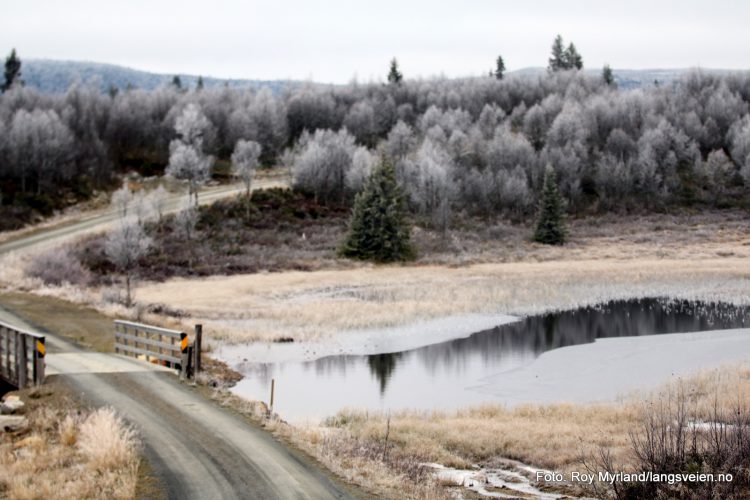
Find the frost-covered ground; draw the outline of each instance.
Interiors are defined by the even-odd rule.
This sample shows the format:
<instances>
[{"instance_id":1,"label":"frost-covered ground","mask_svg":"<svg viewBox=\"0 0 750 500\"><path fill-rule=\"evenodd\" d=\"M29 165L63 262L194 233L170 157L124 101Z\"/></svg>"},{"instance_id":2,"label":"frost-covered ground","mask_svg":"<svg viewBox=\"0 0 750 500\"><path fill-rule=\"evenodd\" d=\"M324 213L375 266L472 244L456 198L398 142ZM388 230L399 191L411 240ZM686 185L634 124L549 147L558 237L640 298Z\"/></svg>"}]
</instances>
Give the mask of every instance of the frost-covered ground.
<instances>
[{"instance_id":1,"label":"frost-covered ground","mask_svg":"<svg viewBox=\"0 0 750 500\"><path fill-rule=\"evenodd\" d=\"M234 344L285 339L324 343L340 335L375 330L384 330L428 322L453 321L458 317L510 315L521 316L571 309L616 300L652 297L667 297L710 302L723 301L738 304L750 304L750 259L743 256L705 259L611 259L483 264L458 267L434 266L390 266L326 271L273 273L172 281L141 286L137 292L138 299L147 303L161 303L187 312L193 321L203 322L212 339Z\"/></svg>"}]
</instances>

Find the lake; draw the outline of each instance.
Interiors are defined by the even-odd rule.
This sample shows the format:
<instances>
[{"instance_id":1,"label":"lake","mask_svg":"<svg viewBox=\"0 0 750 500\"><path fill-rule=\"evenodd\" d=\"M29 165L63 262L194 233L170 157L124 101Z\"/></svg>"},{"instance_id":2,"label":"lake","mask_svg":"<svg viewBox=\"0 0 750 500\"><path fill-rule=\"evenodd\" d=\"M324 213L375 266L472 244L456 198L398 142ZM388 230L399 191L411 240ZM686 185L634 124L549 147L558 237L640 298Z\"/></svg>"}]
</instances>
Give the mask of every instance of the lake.
<instances>
[{"instance_id":1,"label":"lake","mask_svg":"<svg viewBox=\"0 0 750 500\"><path fill-rule=\"evenodd\" d=\"M750 336L741 331L731 332L731 338L719 333L697 336L663 335L745 328L750 325L747 307L656 299L607 302L601 305L525 318L462 338L410 350L366 355L335 355L309 361L283 361L267 363L241 362L232 365L246 377L233 388L234 392L247 398L268 401L271 379L276 383L275 411L288 420L318 419L333 414L346 407L383 411L402 409L452 409L484 403L552 402L557 400L588 401L610 400L619 391L659 382L656 378L667 376L681 370L711 366L716 362L742 359ZM571 393L568 387L584 369L598 366L597 370L575 383L584 386ZM586 350L585 346L601 339L622 339L618 342L597 342ZM588 382L596 389L585 390ZM705 349L705 341L715 349ZM644 383L628 385L631 380ZM655 336L663 336L655 345Z\"/></svg>"}]
</instances>

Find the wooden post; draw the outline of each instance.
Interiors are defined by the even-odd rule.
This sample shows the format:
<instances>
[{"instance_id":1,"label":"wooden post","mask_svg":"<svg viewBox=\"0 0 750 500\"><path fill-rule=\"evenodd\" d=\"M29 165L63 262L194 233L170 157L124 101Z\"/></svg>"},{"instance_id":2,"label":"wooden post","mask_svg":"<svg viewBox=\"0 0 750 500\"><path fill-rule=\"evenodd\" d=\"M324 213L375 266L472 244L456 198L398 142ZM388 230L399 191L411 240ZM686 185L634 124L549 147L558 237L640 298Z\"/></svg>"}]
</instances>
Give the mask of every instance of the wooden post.
<instances>
[{"instance_id":1,"label":"wooden post","mask_svg":"<svg viewBox=\"0 0 750 500\"><path fill-rule=\"evenodd\" d=\"M271 385L270 403L269 406L269 417L273 415L274 398L275 392L275 379L272 378Z\"/></svg>"},{"instance_id":2,"label":"wooden post","mask_svg":"<svg viewBox=\"0 0 750 500\"><path fill-rule=\"evenodd\" d=\"M16 354L17 376L18 388L21 389L25 388L27 384L27 364L26 335L16 332Z\"/></svg>"},{"instance_id":3,"label":"wooden post","mask_svg":"<svg viewBox=\"0 0 750 500\"><path fill-rule=\"evenodd\" d=\"M194 371L194 377L202 370L201 363L202 337L202 324L195 324L194 356L195 356L193 365Z\"/></svg>"},{"instance_id":4,"label":"wooden post","mask_svg":"<svg viewBox=\"0 0 750 500\"><path fill-rule=\"evenodd\" d=\"M45 366L46 344L46 337L36 338L35 354L34 377L34 385L40 385L44 383L45 375Z\"/></svg>"},{"instance_id":5,"label":"wooden post","mask_svg":"<svg viewBox=\"0 0 750 500\"><path fill-rule=\"evenodd\" d=\"M8 333L4 326L0 326L0 375L7 376L7 371L6 373L7 366L5 361L6 353L8 346L6 341Z\"/></svg>"},{"instance_id":6,"label":"wooden post","mask_svg":"<svg viewBox=\"0 0 750 500\"><path fill-rule=\"evenodd\" d=\"M138 336L139 338L139 329L137 328L133 328L133 333L132 333L135 338L133 340L133 345L135 349L143 348L141 344L139 347ZM139 355L138 353L134 353L134 355L137 359ZM145 360L148 361L148 356L145 356Z\"/></svg>"},{"instance_id":7,"label":"wooden post","mask_svg":"<svg viewBox=\"0 0 750 500\"><path fill-rule=\"evenodd\" d=\"M11 346L10 348L11 340L11 332L7 329L5 329L5 359L6 357L5 365L5 369L7 377L10 378L11 370L11 366L10 362L11 356Z\"/></svg>"},{"instance_id":8,"label":"wooden post","mask_svg":"<svg viewBox=\"0 0 750 500\"><path fill-rule=\"evenodd\" d=\"M386 430L384 444L383 455L382 462L386 462L387 459L388 443L390 428L390 410L388 413Z\"/></svg>"},{"instance_id":9,"label":"wooden post","mask_svg":"<svg viewBox=\"0 0 750 500\"><path fill-rule=\"evenodd\" d=\"M194 357L194 345L189 345L188 350L188 361L187 378L193 380L193 385L195 385Z\"/></svg>"},{"instance_id":10,"label":"wooden post","mask_svg":"<svg viewBox=\"0 0 750 500\"><path fill-rule=\"evenodd\" d=\"M189 357L189 346L187 334L181 331L180 336L181 357L180 380L182 381L186 380L188 367Z\"/></svg>"}]
</instances>

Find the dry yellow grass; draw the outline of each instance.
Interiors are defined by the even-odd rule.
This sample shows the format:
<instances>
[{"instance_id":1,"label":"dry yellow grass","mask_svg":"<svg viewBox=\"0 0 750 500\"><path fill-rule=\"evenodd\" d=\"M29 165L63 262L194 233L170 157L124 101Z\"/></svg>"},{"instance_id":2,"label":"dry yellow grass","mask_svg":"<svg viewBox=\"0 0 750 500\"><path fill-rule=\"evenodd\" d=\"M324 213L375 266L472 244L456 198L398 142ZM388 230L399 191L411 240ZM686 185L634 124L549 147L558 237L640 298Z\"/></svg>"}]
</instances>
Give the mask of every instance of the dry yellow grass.
<instances>
[{"instance_id":1,"label":"dry yellow grass","mask_svg":"<svg viewBox=\"0 0 750 500\"><path fill-rule=\"evenodd\" d=\"M39 407L29 414L30 434L23 436L4 436L0 441L0 497L12 499L130 499L135 497L139 461L139 445L133 431L110 409L101 409L88 413L77 413L70 407L54 406L48 407Z\"/></svg>"},{"instance_id":2,"label":"dry yellow grass","mask_svg":"<svg viewBox=\"0 0 750 500\"><path fill-rule=\"evenodd\" d=\"M326 337L347 330L396 326L415 321L468 313L503 313L523 315L577 307L615 299L661 296L750 304L750 259L745 256L692 260L670 259L613 259L481 264L462 267L430 266L373 266L344 270L300 272L173 280L165 283L144 284L136 291L140 300L149 303L162 303L184 311L207 324L207 329L214 337L239 342L290 336L298 340Z\"/></svg>"},{"instance_id":3,"label":"dry yellow grass","mask_svg":"<svg viewBox=\"0 0 750 500\"><path fill-rule=\"evenodd\" d=\"M610 449L618 470L630 470L633 466L630 432L637 431L647 407L675 400L679 392L685 394L688 402L689 421L709 421L717 409L729 415L739 404L745 407L750 403L750 365L744 364L704 372L619 404L599 405L527 405L511 409L491 405L453 412L401 412L390 415L389 458L385 465L379 453L373 454L371 449L382 450L388 416L362 412L341 412L320 426L288 427L287 433L296 434L296 441L309 443L308 448L336 472L357 482L364 482L378 490L398 491L399 486L410 492L405 498L418 498L435 487L429 480L421 491L409 476L415 463L434 462L458 468L470 468L473 464L487 465L500 458L510 458L535 466L565 472L585 470L582 461L591 458L601 448ZM373 482L367 473L384 468L390 471L390 481Z\"/></svg>"},{"instance_id":4,"label":"dry yellow grass","mask_svg":"<svg viewBox=\"0 0 750 500\"><path fill-rule=\"evenodd\" d=\"M540 405L526 405L510 409L494 405L481 406L451 413L403 411L391 414L389 443L393 446L393 454L415 457L416 461L440 463L447 466L465 469L496 458L514 459L539 467L564 471L579 465L582 454L606 445L622 462L626 461L629 444L628 432L638 419L638 405L633 402L617 405L574 405L568 404ZM327 420L324 428L338 430L343 438L349 435L359 440L383 443L387 421L386 415L354 411L341 413Z\"/></svg>"}]
</instances>

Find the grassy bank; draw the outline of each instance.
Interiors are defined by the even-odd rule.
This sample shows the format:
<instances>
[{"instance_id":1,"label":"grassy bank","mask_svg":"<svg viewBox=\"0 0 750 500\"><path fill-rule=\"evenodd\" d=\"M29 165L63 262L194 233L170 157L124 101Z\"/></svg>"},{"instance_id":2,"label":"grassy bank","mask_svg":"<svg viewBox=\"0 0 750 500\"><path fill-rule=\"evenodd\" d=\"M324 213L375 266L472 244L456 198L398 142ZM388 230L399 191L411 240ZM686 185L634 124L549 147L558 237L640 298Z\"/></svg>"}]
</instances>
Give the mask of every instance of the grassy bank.
<instances>
[{"instance_id":1,"label":"grassy bank","mask_svg":"<svg viewBox=\"0 0 750 500\"><path fill-rule=\"evenodd\" d=\"M416 321L469 313L502 313L524 315L579 307L619 299L646 297L667 297L749 304L750 298L748 257L733 257L706 259L630 259L570 260L471 265L460 267L434 266L408 266L367 267L345 270L248 275L144 284L137 291L138 300L152 304L157 303L181 310L205 323L212 337L237 342L291 337L297 340L325 338L342 332L361 329L394 327Z\"/></svg>"},{"instance_id":2,"label":"grassy bank","mask_svg":"<svg viewBox=\"0 0 750 500\"><path fill-rule=\"evenodd\" d=\"M65 386L52 382L41 387L22 391L17 393L26 404L23 410L29 424L14 432L0 432L0 497L12 499L31 499L44 498L77 499L83 498L100 499L118 498L123 499L135 498L138 490L139 477L140 455L140 444L134 432L111 409L87 410L75 401Z\"/></svg>"},{"instance_id":3,"label":"grassy bank","mask_svg":"<svg viewBox=\"0 0 750 500\"><path fill-rule=\"evenodd\" d=\"M517 460L530 465L566 473L573 471L604 471L607 466L616 471L634 472L649 467L637 453L634 445L648 432L664 433L668 441L673 436L676 426L681 426L688 458L684 463L670 462L670 472L688 472L690 468L723 470L736 465L734 485L720 485L734 490L724 494L726 498L744 498L750 491L745 473L749 464L747 456L718 464L717 458L726 451L733 431L724 426L736 424L737 409L745 412L750 399L750 366L743 364L700 373L642 396L618 404L596 405L527 405L511 409L490 405L452 412L397 412L389 415L354 411L342 412L319 425L294 427L281 423L271 424L276 431L295 441L340 474L373 491L400 492L399 498L449 498L450 488L437 488L433 478L421 464L433 462L461 469L478 467L502 470L504 459ZM564 491L598 496L615 493L610 485L598 484L588 487L572 484ZM683 498L705 498L704 485L695 485L695 491L683 490ZM536 483L544 491L560 491L559 485ZM715 443L717 429L730 438L722 444ZM693 445L698 452L699 459L689 457ZM663 451L665 455L674 450L667 445ZM608 465L602 462L603 453L609 460Z\"/></svg>"}]
</instances>

